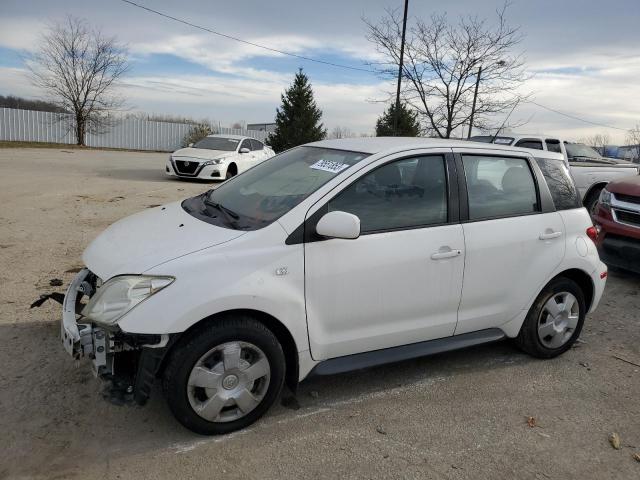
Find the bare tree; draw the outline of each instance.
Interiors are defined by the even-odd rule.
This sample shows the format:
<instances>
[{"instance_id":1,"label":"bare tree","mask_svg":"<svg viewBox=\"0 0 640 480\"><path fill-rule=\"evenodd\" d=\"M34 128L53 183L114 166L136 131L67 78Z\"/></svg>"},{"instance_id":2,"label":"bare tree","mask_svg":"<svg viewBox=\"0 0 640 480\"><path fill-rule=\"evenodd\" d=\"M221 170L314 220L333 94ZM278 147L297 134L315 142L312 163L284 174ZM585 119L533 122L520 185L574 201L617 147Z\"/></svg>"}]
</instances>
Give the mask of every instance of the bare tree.
<instances>
[{"instance_id":1,"label":"bare tree","mask_svg":"<svg viewBox=\"0 0 640 480\"><path fill-rule=\"evenodd\" d=\"M626 141L630 145L631 156L632 160L636 161L640 161L640 124L636 124L636 126L627 132Z\"/></svg>"},{"instance_id":2,"label":"bare tree","mask_svg":"<svg viewBox=\"0 0 640 480\"><path fill-rule=\"evenodd\" d=\"M494 26L487 25L487 21L471 16L463 16L455 23L450 23L446 14L433 14L428 22L417 19L407 30L403 70L403 99L419 112L425 133L448 139L456 129L470 123L475 89L479 74L477 99L473 116L474 127L489 129L491 116L510 111L522 97L517 94L517 90L527 78L522 55L513 51L523 39L518 27L511 27L504 16L509 5L505 4L497 13L497 20ZM384 57L384 62L371 65L384 75L396 75L398 70L402 29L402 16L399 10L387 10L387 14L377 25L365 19L368 29L367 37Z\"/></svg>"},{"instance_id":3,"label":"bare tree","mask_svg":"<svg viewBox=\"0 0 640 480\"><path fill-rule=\"evenodd\" d=\"M599 151L603 156L605 152L605 147L610 144L610 138L609 134L605 133L600 133L579 139L579 143L583 143L592 147Z\"/></svg>"},{"instance_id":4,"label":"bare tree","mask_svg":"<svg viewBox=\"0 0 640 480\"><path fill-rule=\"evenodd\" d=\"M109 113L121 107L124 102L115 92L118 79L127 71L126 50L113 38L105 37L99 31L91 29L85 20L70 16L62 23L53 24L41 38L41 46L28 63L32 82L44 92L58 107L74 113L70 128L74 129L77 145L85 145L85 134L90 130L99 131L109 124Z\"/></svg>"},{"instance_id":5,"label":"bare tree","mask_svg":"<svg viewBox=\"0 0 640 480\"><path fill-rule=\"evenodd\" d=\"M341 139L342 138L349 138L354 137L354 135L350 129L346 127L338 126L334 127L329 135L329 138Z\"/></svg>"}]
</instances>

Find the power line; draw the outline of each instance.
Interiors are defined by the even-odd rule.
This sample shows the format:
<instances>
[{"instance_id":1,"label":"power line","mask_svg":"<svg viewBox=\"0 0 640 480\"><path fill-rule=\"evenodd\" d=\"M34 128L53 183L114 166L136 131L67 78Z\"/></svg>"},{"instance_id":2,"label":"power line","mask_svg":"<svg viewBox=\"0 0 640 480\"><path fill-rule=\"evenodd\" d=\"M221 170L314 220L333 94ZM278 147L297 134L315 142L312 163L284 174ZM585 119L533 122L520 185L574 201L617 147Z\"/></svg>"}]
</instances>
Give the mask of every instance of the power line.
<instances>
[{"instance_id":1,"label":"power line","mask_svg":"<svg viewBox=\"0 0 640 480\"><path fill-rule=\"evenodd\" d=\"M142 5L130 0L120 0L123 2L135 7L160 16L215 35L269 51L311 62L317 63L339 68L376 74L380 73L373 70L321 60L281 50L264 45L242 39L238 37L222 33L200 25L190 22ZM529 103L562 116L585 123L606 128L624 131L628 129L608 125L601 123L588 120L546 106L531 100L526 100L525 103Z\"/></svg>"},{"instance_id":2,"label":"power line","mask_svg":"<svg viewBox=\"0 0 640 480\"><path fill-rule=\"evenodd\" d=\"M623 131L627 131L628 129L613 126L601 123L588 120L566 113L546 106L531 100L526 100L525 103L530 103L544 109L563 116L582 122L589 124L606 128L618 130Z\"/></svg>"},{"instance_id":3,"label":"power line","mask_svg":"<svg viewBox=\"0 0 640 480\"><path fill-rule=\"evenodd\" d=\"M242 39L238 37L226 34L207 28L153 9L129 0L120 0L123 2L149 12L177 22L199 29L218 36L259 48L284 55L296 58L303 60L340 68L377 74L373 70L346 65L331 62L317 59L281 50Z\"/></svg>"}]
</instances>

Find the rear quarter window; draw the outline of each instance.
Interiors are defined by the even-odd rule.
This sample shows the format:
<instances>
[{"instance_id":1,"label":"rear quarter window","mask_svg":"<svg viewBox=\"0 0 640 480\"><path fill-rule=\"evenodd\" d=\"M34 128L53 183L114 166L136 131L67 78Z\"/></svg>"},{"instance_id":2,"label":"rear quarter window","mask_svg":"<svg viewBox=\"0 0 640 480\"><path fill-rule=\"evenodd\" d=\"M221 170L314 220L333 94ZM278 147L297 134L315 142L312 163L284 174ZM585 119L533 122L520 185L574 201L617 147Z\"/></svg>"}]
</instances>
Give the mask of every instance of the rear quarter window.
<instances>
[{"instance_id":1,"label":"rear quarter window","mask_svg":"<svg viewBox=\"0 0 640 480\"><path fill-rule=\"evenodd\" d=\"M581 207L580 197L569 171L565 163L559 160L536 158L536 161L542 172L550 191L556 210L564 210L577 208Z\"/></svg>"}]
</instances>

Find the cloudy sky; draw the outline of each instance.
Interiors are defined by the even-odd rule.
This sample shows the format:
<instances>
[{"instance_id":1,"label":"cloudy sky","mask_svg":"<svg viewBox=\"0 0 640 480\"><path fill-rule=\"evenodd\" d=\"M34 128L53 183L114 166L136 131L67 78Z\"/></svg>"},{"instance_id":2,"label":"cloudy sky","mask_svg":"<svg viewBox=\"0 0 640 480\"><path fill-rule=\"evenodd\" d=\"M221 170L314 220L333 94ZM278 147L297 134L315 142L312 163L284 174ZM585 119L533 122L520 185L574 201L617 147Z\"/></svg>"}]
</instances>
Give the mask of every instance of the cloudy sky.
<instances>
[{"instance_id":1,"label":"cloudy sky","mask_svg":"<svg viewBox=\"0 0 640 480\"><path fill-rule=\"evenodd\" d=\"M375 102L389 90L389 83L371 73L341 69L288 57L207 33L133 7L119 0L0 0L0 94L41 98L41 93L31 87L24 74L24 61L37 46L39 33L52 21L62 20L67 13L79 16L128 45L131 67L122 87L131 110L206 118L229 124L237 121L272 122L282 91L288 86L296 69L302 66L311 78L319 106L323 109L325 125L330 129L339 125L360 133L370 132L385 105ZM551 132L573 139L597 133L609 133L612 143L624 141L624 130L640 122L640 0L514 0L508 14L511 24L519 25L526 36L522 46L532 78L524 87L538 103L592 122L619 128L600 127L559 115L532 104L523 105L513 114L514 120L531 119L523 129L530 133ZM366 39L362 16L375 20L382 16L386 7L402 6L402 0L325 0L318 2L283 0L261 1L163 0L135 0L141 4L200 25L253 42L326 61L366 68L366 62L375 59L375 51ZM491 18L503 0L410 0L410 17L428 18L433 12L447 12L452 18L465 13Z\"/></svg>"}]
</instances>

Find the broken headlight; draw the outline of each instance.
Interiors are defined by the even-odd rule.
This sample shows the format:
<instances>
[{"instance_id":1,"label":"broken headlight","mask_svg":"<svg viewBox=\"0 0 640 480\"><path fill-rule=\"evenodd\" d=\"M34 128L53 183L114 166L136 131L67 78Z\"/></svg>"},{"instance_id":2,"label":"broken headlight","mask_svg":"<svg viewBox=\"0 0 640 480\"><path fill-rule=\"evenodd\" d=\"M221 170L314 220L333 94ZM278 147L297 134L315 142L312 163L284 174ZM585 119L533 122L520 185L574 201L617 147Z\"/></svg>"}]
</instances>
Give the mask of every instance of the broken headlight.
<instances>
[{"instance_id":1,"label":"broken headlight","mask_svg":"<svg viewBox=\"0 0 640 480\"><path fill-rule=\"evenodd\" d=\"M95 322L107 325L112 325L137 305L159 291L171 284L175 279L174 277L162 276L127 275L112 277L99 288L82 311L82 315Z\"/></svg>"}]
</instances>

